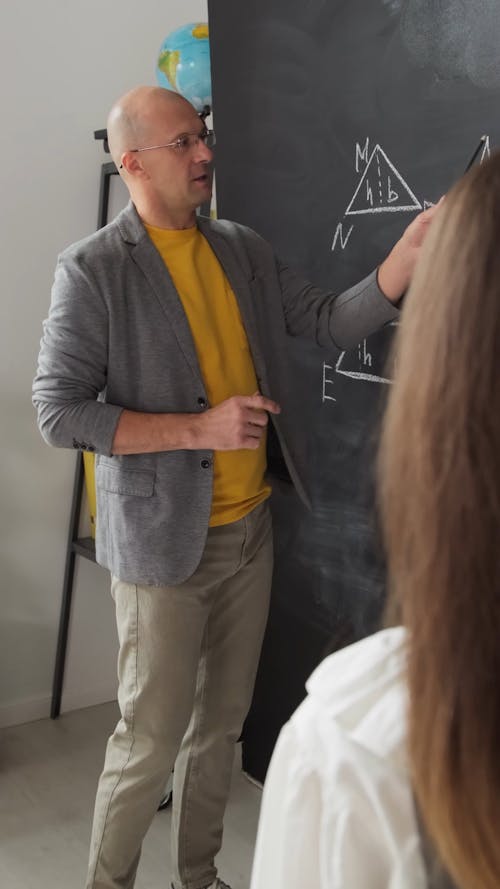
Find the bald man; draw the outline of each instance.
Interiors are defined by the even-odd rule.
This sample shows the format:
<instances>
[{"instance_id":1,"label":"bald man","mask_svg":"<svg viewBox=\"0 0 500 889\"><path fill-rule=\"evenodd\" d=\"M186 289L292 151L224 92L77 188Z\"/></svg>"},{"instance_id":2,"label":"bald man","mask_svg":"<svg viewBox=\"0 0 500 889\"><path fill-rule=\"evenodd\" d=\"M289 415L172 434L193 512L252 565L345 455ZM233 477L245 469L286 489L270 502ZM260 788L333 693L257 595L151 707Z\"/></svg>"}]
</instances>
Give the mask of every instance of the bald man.
<instances>
[{"instance_id":1,"label":"bald man","mask_svg":"<svg viewBox=\"0 0 500 889\"><path fill-rule=\"evenodd\" d=\"M172 833L172 886L176 889L221 888L214 861L220 845L235 745L249 707L268 610L272 568L272 532L268 498L272 487L266 464L266 442L272 433L299 496L309 504L304 478L305 449L299 419L294 414L286 357L286 335L304 335L325 346L349 348L397 316L396 304L407 286L431 214L422 214L412 223L378 270L347 292L337 296L310 285L277 259L271 247L254 232L233 222L208 220L195 212L212 194L212 135L189 103L165 89L141 87L120 98L111 111L108 123L110 149L132 201L108 226L64 251L58 261L49 316L45 323L34 392L41 434L52 445L95 452L97 500L96 556L111 571L119 640L119 701L121 718L109 741L96 799L87 889L132 889L142 843L175 762Z\"/></svg>"}]
</instances>

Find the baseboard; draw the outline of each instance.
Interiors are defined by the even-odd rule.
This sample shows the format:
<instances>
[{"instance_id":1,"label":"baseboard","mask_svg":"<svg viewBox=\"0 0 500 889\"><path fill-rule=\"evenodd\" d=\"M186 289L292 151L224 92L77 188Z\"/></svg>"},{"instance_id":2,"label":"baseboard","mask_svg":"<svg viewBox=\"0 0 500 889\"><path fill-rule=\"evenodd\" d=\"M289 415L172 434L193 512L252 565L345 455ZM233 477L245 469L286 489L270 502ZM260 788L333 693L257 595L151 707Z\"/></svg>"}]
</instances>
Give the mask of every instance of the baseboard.
<instances>
[{"instance_id":1,"label":"baseboard","mask_svg":"<svg viewBox=\"0 0 500 889\"><path fill-rule=\"evenodd\" d=\"M96 688L83 690L69 690L63 693L61 704L61 713L65 713L113 701L117 699L117 681Z\"/></svg>"},{"instance_id":2,"label":"baseboard","mask_svg":"<svg viewBox=\"0 0 500 889\"><path fill-rule=\"evenodd\" d=\"M26 699L5 704L0 704L0 728L4 728L44 719L50 717L51 701L51 696L42 696L34 698ZM61 714L117 700L117 686L115 682L109 685L91 689L74 691L70 690L62 695Z\"/></svg>"},{"instance_id":3,"label":"baseboard","mask_svg":"<svg viewBox=\"0 0 500 889\"><path fill-rule=\"evenodd\" d=\"M50 715L51 700L49 696L42 696L34 698L27 699L5 704L0 704L0 728L18 725L46 718Z\"/></svg>"}]
</instances>

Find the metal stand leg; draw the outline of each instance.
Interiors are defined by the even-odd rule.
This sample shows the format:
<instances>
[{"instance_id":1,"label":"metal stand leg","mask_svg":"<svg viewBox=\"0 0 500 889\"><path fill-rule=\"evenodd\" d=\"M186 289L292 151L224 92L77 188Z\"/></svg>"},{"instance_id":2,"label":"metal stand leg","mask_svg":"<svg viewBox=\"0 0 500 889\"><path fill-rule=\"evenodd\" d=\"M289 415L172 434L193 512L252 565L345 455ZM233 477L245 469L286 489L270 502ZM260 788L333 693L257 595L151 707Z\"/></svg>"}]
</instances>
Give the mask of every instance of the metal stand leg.
<instances>
[{"instance_id":1,"label":"metal stand leg","mask_svg":"<svg viewBox=\"0 0 500 889\"><path fill-rule=\"evenodd\" d=\"M78 531L84 475L84 470L82 454L78 452L73 488L73 492L69 527L66 554L66 558L55 664L53 682L51 708L51 719L59 717L61 702L69 625L71 609L76 554L95 561L95 550L93 542L89 537L78 541ZM98 228L103 227L107 222L111 176L118 173L114 163L110 162L101 165L98 216Z\"/></svg>"},{"instance_id":2,"label":"metal stand leg","mask_svg":"<svg viewBox=\"0 0 500 889\"><path fill-rule=\"evenodd\" d=\"M60 713L62 690L71 606L76 554L73 545L77 538L84 473L82 455L78 452L74 480L72 501L67 546L62 598L53 684L51 710L51 718L56 719Z\"/></svg>"}]
</instances>

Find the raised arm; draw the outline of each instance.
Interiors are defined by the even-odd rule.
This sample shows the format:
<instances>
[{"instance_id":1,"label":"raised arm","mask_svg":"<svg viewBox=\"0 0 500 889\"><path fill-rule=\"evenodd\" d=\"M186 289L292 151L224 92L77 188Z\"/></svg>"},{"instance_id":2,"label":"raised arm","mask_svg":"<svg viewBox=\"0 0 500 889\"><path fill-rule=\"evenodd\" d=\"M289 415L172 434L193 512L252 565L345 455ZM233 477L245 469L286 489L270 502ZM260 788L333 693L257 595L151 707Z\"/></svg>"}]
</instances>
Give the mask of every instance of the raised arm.
<instances>
[{"instance_id":1,"label":"raised arm","mask_svg":"<svg viewBox=\"0 0 500 889\"><path fill-rule=\"evenodd\" d=\"M343 349L352 348L363 339L399 316L397 305L409 285L425 235L438 209L438 205L418 215L408 227L382 264L363 280L340 295L319 288L302 279L286 266L280 264L278 268L287 330L293 336L307 336L326 348L333 345Z\"/></svg>"}]
</instances>

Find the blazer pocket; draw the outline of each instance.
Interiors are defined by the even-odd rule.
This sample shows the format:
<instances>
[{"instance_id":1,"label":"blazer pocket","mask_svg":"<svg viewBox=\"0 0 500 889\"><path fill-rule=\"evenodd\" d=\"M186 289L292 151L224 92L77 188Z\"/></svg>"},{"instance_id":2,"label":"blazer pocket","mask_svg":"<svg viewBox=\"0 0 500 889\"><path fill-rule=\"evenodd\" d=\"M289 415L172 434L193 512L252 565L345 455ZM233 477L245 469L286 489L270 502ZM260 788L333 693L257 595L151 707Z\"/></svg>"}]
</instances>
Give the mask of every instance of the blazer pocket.
<instances>
[{"instance_id":1,"label":"blazer pocket","mask_svg":"<svg viewBox=\"0 0 500 889\"><path fill-rule=\"evenodd\" d=\"M96 469L96 486L101 490L111 493L141 497L150 497L154 494L155 472L152 470L147 470L125 469L121 467L115 467L108 464L99 463Z\"/></svg>"}]
</instances>

